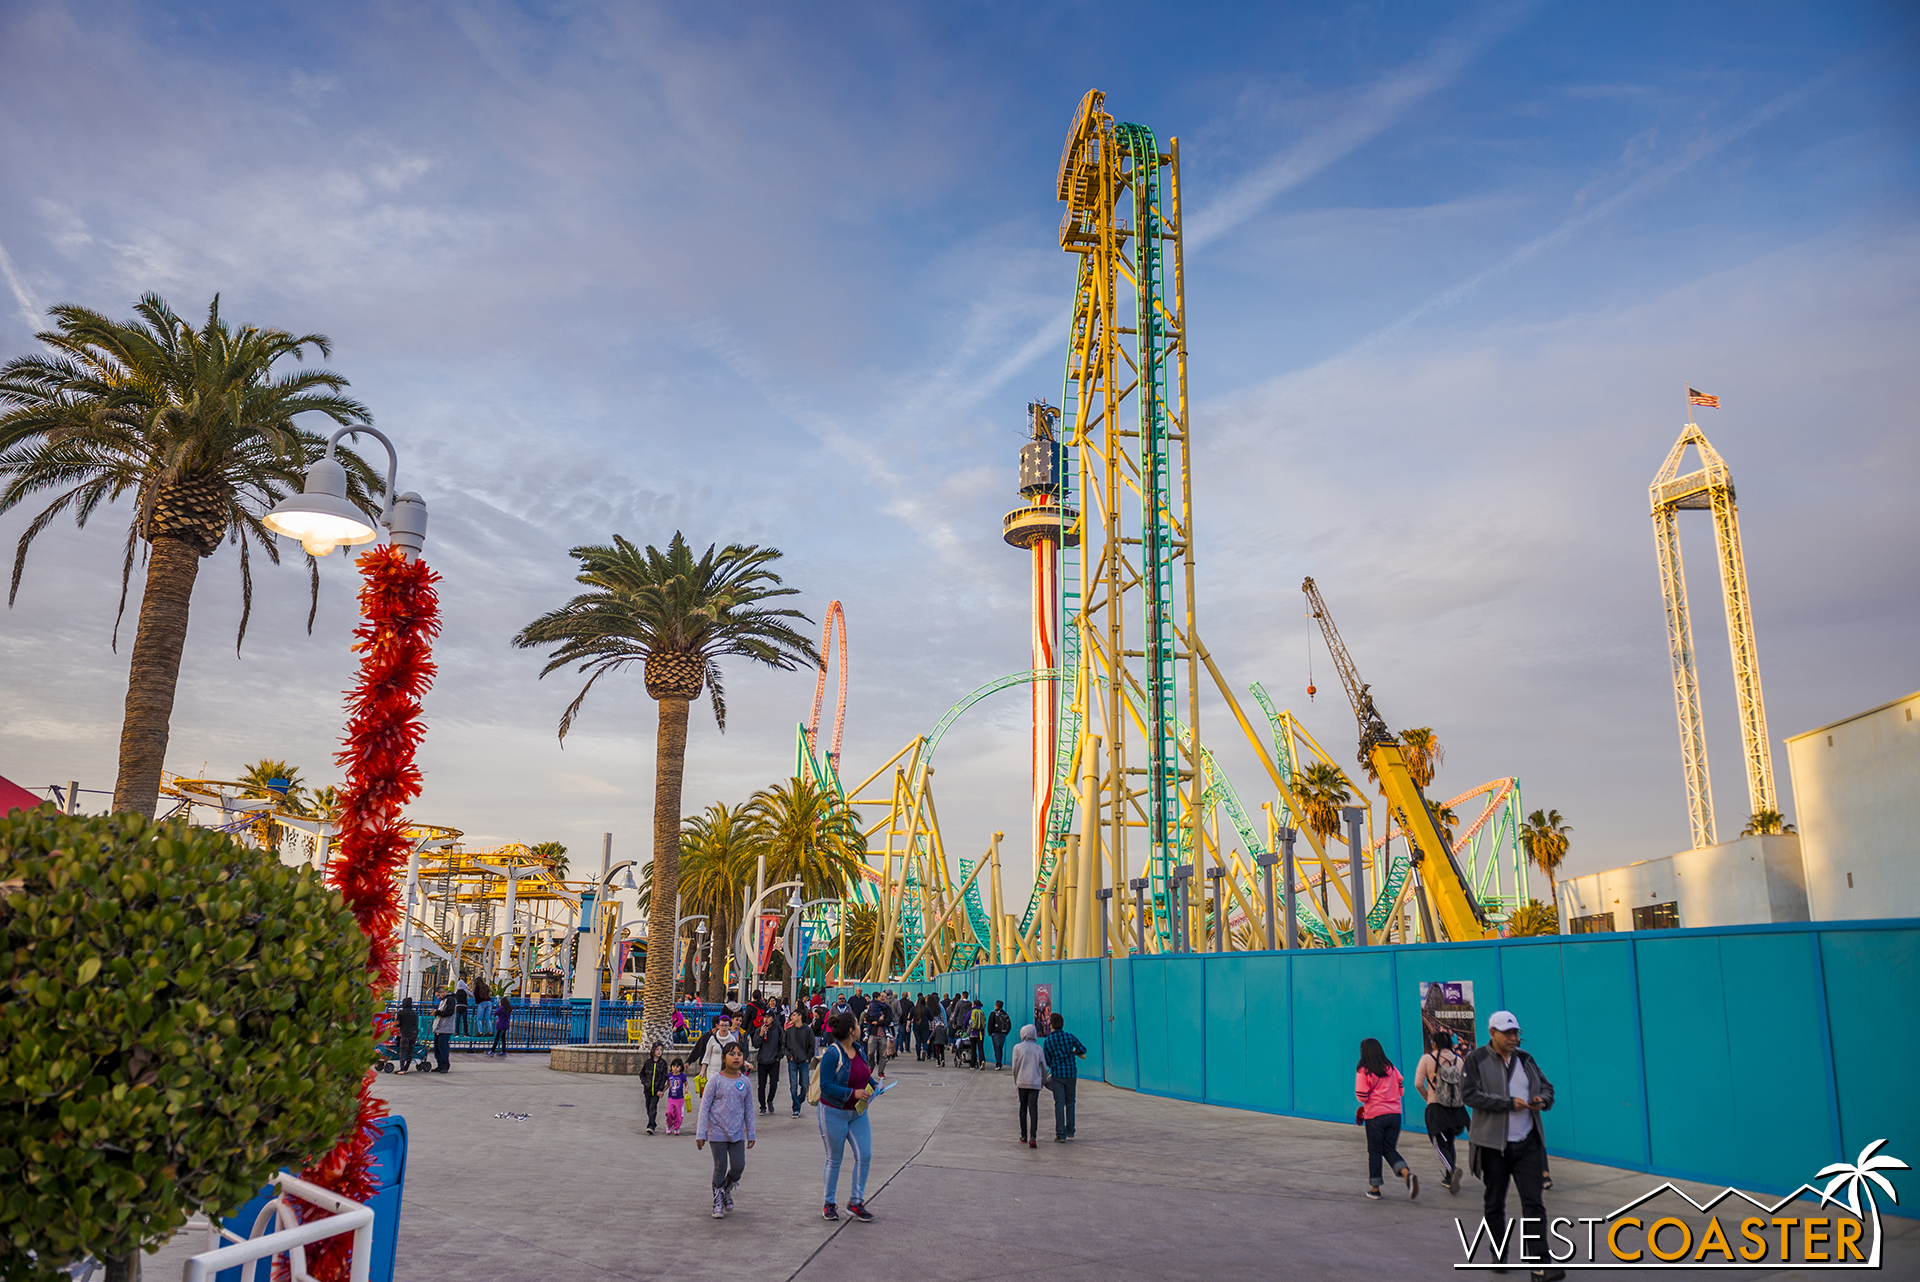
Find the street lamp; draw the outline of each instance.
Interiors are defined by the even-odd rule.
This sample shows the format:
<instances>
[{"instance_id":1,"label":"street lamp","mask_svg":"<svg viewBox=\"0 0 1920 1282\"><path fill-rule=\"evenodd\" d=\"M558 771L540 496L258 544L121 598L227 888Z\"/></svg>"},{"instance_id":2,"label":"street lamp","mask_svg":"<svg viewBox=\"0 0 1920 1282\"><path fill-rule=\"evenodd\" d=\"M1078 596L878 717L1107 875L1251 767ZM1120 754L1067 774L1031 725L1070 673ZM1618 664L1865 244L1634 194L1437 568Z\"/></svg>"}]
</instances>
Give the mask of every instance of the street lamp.
<instances>
[{"instance_id":1,"label":"street lamp","mask_svg":"<svg viewBox=\"0 0 1920 1282\"><path fill-rule=\"evenodd\" d=\"M673 984L676 989L681 975L683 962L680 930L688 921L699 922L695 934L702 935L707 933L707 916L703 914L694 914L680 917L675 925L673 941L674 955L674 975Z\"/></svg>"},{"instance_id":2,"label":"street lamp","mask_svg":"<svg viewBox=\"0 0 1920 1282\"><path fill-rule=\"evenodd\" d=\"M371 543L378 537L375 522L346 498L347 480L345 468L334 457L337 442L344 436L365 433L382 442L389 456L385 503L376 524L387 527L391 544L401 549L408 563L416 560L423 549L427 515L424 500L414 491L396 495L397 453L386 435L368 426L354 425L338 429L328 440L324 455L309 467L300 494L287 496L262 520L275 533L299 540L308 554L317 557L328 555L338 547Z\"/></svg>"}]
</instances>

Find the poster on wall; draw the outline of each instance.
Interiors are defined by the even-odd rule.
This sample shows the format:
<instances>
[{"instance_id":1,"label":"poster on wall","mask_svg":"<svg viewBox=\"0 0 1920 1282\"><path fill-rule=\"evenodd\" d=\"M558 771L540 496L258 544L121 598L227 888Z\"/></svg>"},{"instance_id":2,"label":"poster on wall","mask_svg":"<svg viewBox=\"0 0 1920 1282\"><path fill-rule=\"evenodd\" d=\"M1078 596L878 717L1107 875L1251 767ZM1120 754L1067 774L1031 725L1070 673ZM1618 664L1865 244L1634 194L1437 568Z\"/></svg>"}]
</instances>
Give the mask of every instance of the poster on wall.
<instances>
[{"instance_id":1,"label":"poster on wall","mask_svg":"<svg viewBox=\"0 0 1920 1282\"><path fill-rule=\"evenodd\" d=\"M1444 1031L1452 1034L1456 1048L1464 1055L1476 1046L1476 1028L1473 983L1469 981L1420 981L1419 986L1423 1053L1432 1049L1434 1033Z\"/></svg>"},{"instance_id":2,"label":"poster on wall","mask_svg":"<svg viewBox=\"0 0 1920 1282\"><path fill-rule=\"evenodd\" d=\"M1044 1038L1050 1030L1050 1019L1053 1009L1051 984L1035 984L1034 989L1034 1026L1039 1037Z\"/></svg>"}]
</instances>

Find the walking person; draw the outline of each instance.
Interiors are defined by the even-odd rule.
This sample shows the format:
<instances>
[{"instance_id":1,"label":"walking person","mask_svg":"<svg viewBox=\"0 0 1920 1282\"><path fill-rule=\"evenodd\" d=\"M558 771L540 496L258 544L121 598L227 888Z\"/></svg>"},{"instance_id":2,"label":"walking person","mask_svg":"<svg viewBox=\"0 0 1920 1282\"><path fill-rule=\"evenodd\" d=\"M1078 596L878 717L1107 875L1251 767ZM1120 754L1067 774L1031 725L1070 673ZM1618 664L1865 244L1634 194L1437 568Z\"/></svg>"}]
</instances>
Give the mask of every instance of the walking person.
<instances>
[{"instance_id":1,"label":"walking person","mask_svg":"<svg viewBox=\"0 0 1920 1282\"><path fill-rule=\"evenodd\" d=\"M759 1112L769 1114L774 1112L781 1062L784 1052L784 1030L777 1025L771 1013L766 1013L752 1035L758 1079L756 1096Z\"/></svg>"},{"instance_id":2,"label":"walking person","mask_svg":"<svg viewBox=\"0 0 1920 1282\"><path fill-rule=\"evenodd\" d=\"M1359 1105L1357 1117L1365 1126L1368 1151L1369 1185L1366 1195L1370 1200L1380 1200L1384 1164L1405 1180L1410 1198L1417 1198L1419 1190L1418 1178L1396 1149L1402 1125L1403 1080L1401 1075L1386 1056L1380 1041L1367 1037L1360 1044L1359 1062L1356 1067L1355 1092Z\"/></svg>"},{"instance_id":3,"label":"walking person","mask_svg":"<svg viewBox=\"0 0 1920 1282\"><path fill-rule=\"evenodd\" d=\"M398 1063L397 1072L404 1073L409 1072L415 1053L418 1029L418 1018L411 997L401 998L400 1006L395 1018L395 1037Z\"/></svg>"},{"instance_id":4,"label":"walking person","mask_svg":"<svg viewBox=\"0 0 1920 1282\"><path fill-rule=\"evenodd\" d=\"M646 1134L652 1135L657 1132L659 1102L667 1087L668 1069L664 1043L654 1042L639 1068L647 1115Z\"/></svg>"},{"instance_id":5,"label":"walking person","mask_svg":"<svg viewBox=\"0 0 1920 1282\"><path fill-rule=\"evenodd\" d=\"M685 1100L689 1084L685 1060L675 1056L669 1063L665 1092L667 1133L672 1137L680 1134L684 1119Z\"/></svg>"},{"instance_id":6,"label":"walking person","mask_svg":"<svg viewBox=\"0 0 1920 1282\"><path fill-rule=\"evenodd\" d=\"M1013 1051L1012 1064L1020 1114L1020 1139L1030 1148L1036 1148L1039 1126L1038 1097L1046 1081L1046 1059L1038 1042L1036 1028L1030 1024L1022 1027L1019 1040Z\"/></svg>"},{"instance_id":7,"label":"walking person","mask_svg":"<svg viewBox=\"0 0 1920 1282\"><path fill-rule=\"evenodd\" d=\"M471 1000L470 990L466 980L462 977L455 988L455 1003L457 1019L456 1030L458 1035L464 1037L472 1036L469 1018L469 1007Z\"/></svg>"},{"instance_id":8,"label":"walking person","mask_svg":"<svg viewBox=\"0 0 1920 1282\"><path fill-rule=\"evenodd\" d=\"M858 1222L872 1222L875 1218L864 1206L865 1187L872 1155L870 1123L864 1103L873 1093L871 1070L857 1049L855 1020L848 1012L835 1013L828 1025L832 1040L822 1055L820 1066L820 1096L816 1116L825 1154L823 1169L824 1199L823 1218L834 1221L839 1219L836 1203L839 1176L845 1149L851 1146L853 1157L847 1214Z\"/></svg>"},{"instance_id":9,"label":"walking person","mask_svg":"<svg viewBox=\"0 0 1920 1282\"><path fill-rule=\"evenodd\" d=\"M1462 1095L1464 1060L1454 1048L1452 1033L1442 1031L1433 1034L1431 1049L1417 1064L1414 1084L1416 1091L1426 1101L1425 1124L1429 1138L1441 1160L1444 1186L1452 1194L1458 1194L1462 1176L1456 1157L1455 1138L1467 1128L1469 1119Z\"/></svg>"},{"instance_id":10,"label":"walking person","mask_svg":"<svg viewBox=\"0 0 1920 1282\"><path fill-rule=\"evenodd\" d=\"M1531 1056L1520 1048L1521 1032L1517 1018L1509 1011L1497 1011L1488 1018L1488 1043L1472 1051L1463 1067L1463 1100L1473 1112L1469 1129L1471 1169L1484 1181L1484 1220L1495 1245L1497 1262L1505 1264L1508 1228L1506 1201L1509 1183L1518 1189L1523 1219L1540 1226L1538 1233L1520 1233L1522 1262L1542 1265L1539 1245L1545 1236L1546 1214L1541 1190L1546 1158L1538 1114L1553 1107L1554 1089ZM1535 1282L1554 1282L1565 1277L1565 1270L1536 1267L1531 1274Z\"/></svg>"},{"instance_id":11,"label":"walking person","mask_svg":"<svg viewBox=\"0 0 1920 1282\"><path fill-rule=\"evenodd\" d=\"M884 1021L880 1012L883 1008L878 1002L869 1005L869 1017L866 1024L865 1057L873 1076L883 1082L886 1077L887 1043Z\"/></svg>"},{"instance_id":12,"label":"walking person","mask_svg":"<svg viewBox=\"0 0 1920 1282\"><path fill-rule=\"evenodd\" d=\"M1011 1030L1011 1019L1004 1007L1004 1001L996 1001L994 1010L986 1019L986 1030L992 1040L996 1062L996 1071L1004 1070L1006 1062L1005 1057L1005 1044L1007 1036Z\"/></svg>"},{"instance_id":13,"label":"walking person","mask_svg":"<svg viewBox=\"0 0 1920 1282\"><path fill-rule=\"evenodd\" d=\"M512 1004L510 998L502 993L495 1004L493 1022L493 1041L489 1052L489 1056L506 1057L508 1033L512 1016Z\"/></svg>"},{"instance_id":14,"label":"walking person","mask_svg":"<svg viewBox=\"0 0 1920 1282\"><path fill-rule=\"evenodd\" d=\"M458 1009L455 992L450 989L442 998L436 1008L433 1026L434 1052L437 1067L428 1071L444 1074L450 1072L450 1043L456 1024L456 1013Z\"/></svg>"},{"instance_id":15,"label":"walking person","mask_svg":"<svg viewBox=\"0 0 1920 1282\"><path fill-rule=\"evenodd\" d=\"M719 1075L708 1080L696 1126L696 1148L712 1145L713 1167L713 1218L723 1218L734 1209L733 1193L744 1174L747 1150L756 1142L755 1115L747 1109L752 1089L746 1075L745 1047L740 1041L726 1043L721 1057Z\"/></svg>"},{"instance_id":16,"label":"walking person","mask_svg":"<svg viewBox=\"0 0 1920 1282\"><path fill-rule=\"evenodd\" d=\"M984 1068L985 1029L986 1019L982 1003L977 999L972 1002L968 1018L968 1038L971 1055L971 1067L976 1070Z\"/></svg>"},{"instance_id":17,"label":"walking person","mask_svg":"<svg viewBox=\"0 0 1920 1282\"><path fill-rule=\"evenodd\" d=\"M792 1116L797 1119L801 1116L801 1109L808 1093L816 1047L815 1037L800 1008L796 1007L789 1015L783 1039L783 1047L788 1063L792 1109Z\"/></svg>"},{"instance_id":18,"label":"walking person","mask_svg":"<svg viewBox=\"0 0 1920 1282\"><path fill-rule=\"evenodd\" d=\"M943 1069L946 1065L946 1049L949 1038L949 1026L936 1007L933 1013L929 1026L929 1033L931 1054L937 1065Z\"/></svg>"},{"instance_id":19,"label":"walking person","mask_svg":"<svg viewBox=\"0 0 1920 1282\"><path fill-rule=\"evenodd\" d=\"M1065 1031L1063 1015L1056 1011L1050 1017L1051 1031L1041 1044L1049 1077L1048 1088L1053 1095L1055 1108L1056 1142L1066 1142L1075 1139L1076 1117L1077 1059L1086 1057L1087 1049L1074 1034Z\"/></svg>"}]
</instances>

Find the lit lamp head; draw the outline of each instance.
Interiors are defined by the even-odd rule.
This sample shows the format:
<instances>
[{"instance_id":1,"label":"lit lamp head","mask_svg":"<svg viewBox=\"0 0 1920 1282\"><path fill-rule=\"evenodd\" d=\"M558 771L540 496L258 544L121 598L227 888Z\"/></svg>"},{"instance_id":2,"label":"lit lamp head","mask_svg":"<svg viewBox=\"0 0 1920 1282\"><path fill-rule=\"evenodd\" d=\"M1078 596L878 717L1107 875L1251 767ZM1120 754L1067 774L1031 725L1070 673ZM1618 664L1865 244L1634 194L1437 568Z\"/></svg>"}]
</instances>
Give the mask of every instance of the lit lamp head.
<instances>
[{"instance_id":1,"label":"lit lamp head","mask_svg":"<svg viewBox=\"0 0 1920 1282\"><path fill-rule=\"evenodd\" d=\"M378 536L373 520L346 499L347 480L345 468L328 453L309 468L300 494L286 497L263 520L273 532L299 540L310 555L317 557L328 555L338 546L370 543Z\"/></svg>"}]
</instances>

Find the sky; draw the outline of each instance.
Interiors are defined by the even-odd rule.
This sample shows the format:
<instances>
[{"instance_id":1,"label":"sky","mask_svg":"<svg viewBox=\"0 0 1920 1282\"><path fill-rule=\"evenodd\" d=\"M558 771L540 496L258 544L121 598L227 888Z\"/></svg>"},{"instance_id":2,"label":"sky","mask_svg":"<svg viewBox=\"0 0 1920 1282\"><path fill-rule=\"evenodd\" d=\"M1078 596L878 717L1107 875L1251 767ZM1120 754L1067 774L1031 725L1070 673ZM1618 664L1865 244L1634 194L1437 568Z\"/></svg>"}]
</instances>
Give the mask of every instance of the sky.
<instances>
[{"instance_id":1,"label":"sky","mask_svg":"<svg viewBox=\"0 0 1920 1282\"><path fill-rule=\"evenodd\" d=\"M1690 843L1647 487L1686 419L1688 383L1723 399L1697 419L1734 471L1782 809L1793 811L1783 739L1917 689L1920 318L1920 14L1900 3L1100 5L70 4L20 0L0 8L0 360L31 352L47 306L70 301L122 316L149 290L194 316L218 293L227 318L331 336L335 368L400 448L400 487L425 495L445 617L415 818L462 828L473 845L558 839L588 858L610 831L617 859L649 846L655 711L636 674L603 682L563 747L556 722L578 685L507 639L572 594L570 547L624 537L769 544L810 618L843 601L852 645L844 772L862 777L983 681L1028 667L1027 558L1000 541L1029 399L1059 399L1074 262L1056 246L1055 166L1082 93L1182 146L1199 628L1236 688L1259 680L1345 762L1355 725L1302 611L1299 580L1313 574L1391 726L1434 725L1447 751L1439 797L1506 775L1574 826L1565 876L1673 853ZM357 583L346 559L327 561L313 633L298 564L258 570L251 632L237 655L238 557L225 547L201 567L167 767L226 778L259 756L294 761L311 784L334 782ZM111 648L124 509L42 535L0 630L0 775L111 789L128 652ZM949 850L970 857L1001 829L1009 897L1025 902L1028 702L1018 690L980 704L942 742L935 788ZM694 712L685 808L738 800L790 773L811 677L728 666L729 727ZM1708 517L1682 521L1720 832L1735 833L1749 810ZM1250 805L1272 797L1220 701L1205 699L1201 727ZM11 549L33 514L0 513L0 546Z\"/></svg>"}]
</instances>

